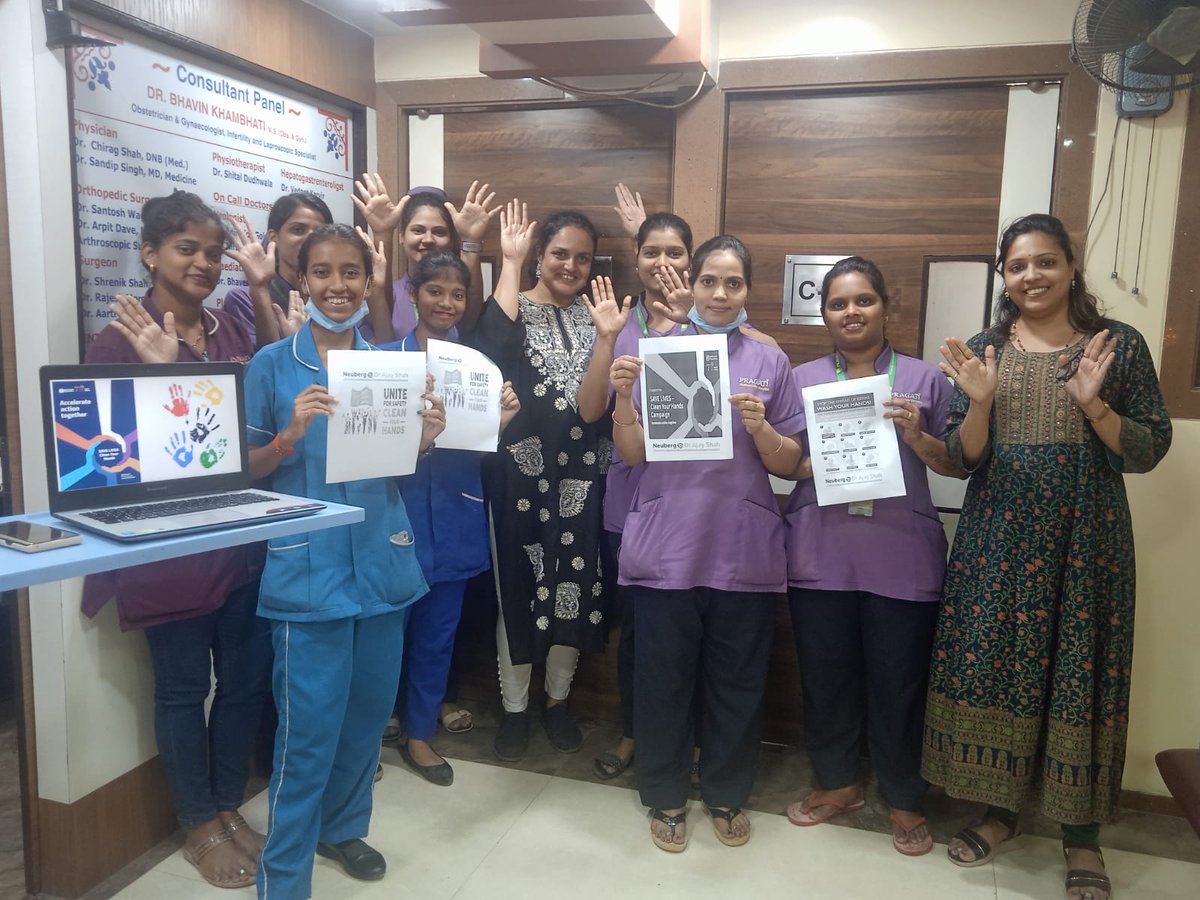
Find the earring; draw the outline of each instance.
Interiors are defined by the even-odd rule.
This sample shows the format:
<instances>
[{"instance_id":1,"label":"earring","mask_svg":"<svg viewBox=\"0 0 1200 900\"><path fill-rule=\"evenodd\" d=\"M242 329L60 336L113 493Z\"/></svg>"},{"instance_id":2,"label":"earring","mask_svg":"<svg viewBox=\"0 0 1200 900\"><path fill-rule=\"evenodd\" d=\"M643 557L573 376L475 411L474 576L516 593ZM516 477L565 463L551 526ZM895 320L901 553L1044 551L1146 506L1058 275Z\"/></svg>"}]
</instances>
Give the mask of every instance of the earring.
<instances>
[{"instance_id":1,"label":"earring","mask_svg":"<svg viewBox=\"0 0 1200 900\"><path fill-rule=\"evenodd\" d=\"M1076 287L1076 279L1073 277L1071 281L1070 286L1071 290L1074 290Z\"/></svg>"},{"instance_id":2,"label":"earring","mask_svg":"<svg viewBox=\"0 0 1200 900\"><path fill-rule=\"evenodd\" d=\"M1010 294L1006 289L1003 293L1003 295L1004 299L1009 300L1011 300Z\"/></svg>"},{"instance_id":3,"label":"earring","mask_svg":"<svg viewBox=\"0 0 1200 900\"><path fill-rule=\"evenodd\" d=\"M149 265L149 270L152 276L156 273L156 267L153 263Z\"/></svg>"},{"instance_id":4,"label":"earring","mask_svg":"<svg viewBox=\"0 0 1200 900\"><path fill-rule=\"evenodd\" d=\"M536 264L535 273L535 277L540 278L542 273L542 265L540 261Z\"/></svg>"}]
</instances>

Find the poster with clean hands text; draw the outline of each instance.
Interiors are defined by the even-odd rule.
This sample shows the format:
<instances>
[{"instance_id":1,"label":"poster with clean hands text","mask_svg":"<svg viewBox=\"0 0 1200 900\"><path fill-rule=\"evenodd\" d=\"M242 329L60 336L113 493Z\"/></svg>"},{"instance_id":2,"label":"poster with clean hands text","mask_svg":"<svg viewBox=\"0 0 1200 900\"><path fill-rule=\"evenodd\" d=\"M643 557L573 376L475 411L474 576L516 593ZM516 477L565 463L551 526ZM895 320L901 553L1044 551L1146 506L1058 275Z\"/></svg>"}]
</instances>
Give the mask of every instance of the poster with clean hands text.
<instances>
[{"instance_id":1,"label":"poster with clean hands text","mask_svg":"<svg viewBox=\"0 0 1200 900\"><path fill-rule=\"evenodd\" d=\"M438 448L493 452L497 449L500 423L500 402L503 377L498 367L483 353L457 343L429 339L426 349L428 371L435 377L434 392L443 399L446 415L446 427L435 440Z\"/></svg>"},{"instance_id":2,"label":"poster with clean hands text","mask_svg":"<svg viewBox=\"0 0 1200 900\"><path fill-rule=\"evenodd\" d=\"M328 424L326 482L331 483L411 474L415 471L422 430L422 411L426 379L426 354L419 352L394 352L331 350L328 354L329 392L337 402Z\"/></svg>"},{"instance_id":3,"label":"poster with clean hands text","mask_svg":"<svg viewBox=\"0 0 1200 900\"><path fill-rule=\"evenodd\" d=\"M712 460L732 459L733 454L727 337L721 334L658 337L639 340L639 354L643 363L640 381L643 426L647 461Z\"/></svg>"},{"instance_id":4,"label":"poster with clean hands text","mask_svg":"<svg viewBox=\"0 0 1200 900\"><path fill-rule=\"evenodd\" d=\"M892 395L888 376L879 375L811 386L803 389L808 445L818 503L823 506L901 496L906 493L897 435L892 420L883 417L887 407L882 406Z\"/></svg>"}]
</instances>

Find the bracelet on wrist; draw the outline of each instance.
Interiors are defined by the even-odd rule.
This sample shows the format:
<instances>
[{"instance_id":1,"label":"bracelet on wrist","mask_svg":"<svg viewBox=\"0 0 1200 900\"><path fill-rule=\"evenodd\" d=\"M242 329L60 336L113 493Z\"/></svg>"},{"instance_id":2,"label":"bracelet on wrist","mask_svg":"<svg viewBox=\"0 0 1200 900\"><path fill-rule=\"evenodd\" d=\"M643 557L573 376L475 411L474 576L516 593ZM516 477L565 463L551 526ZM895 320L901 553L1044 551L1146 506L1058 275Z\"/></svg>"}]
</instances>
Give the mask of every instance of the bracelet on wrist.
<instances>
[{"instance_id":1,"label":"bracelet on wrist","mask_svg":"<svg viewBox=\"0 0 1200 900\"><path fill-rule=\"evenodd\" d=\"M462 252L473 253L481 253L483 248L482 242L468 241L462 241L460 245Z\"/></svg>"},{"instance_id":2,"label":"bracelet on wrist","mask_svg":"<svg viewBox=\"0 0 1200 900\"><path fill-rule=\"evenodd\" d=\"M630 422L622 422L617 419L616 411L614 410L612 414L612 422L618 427L633 427L639 423L638 415L635 409L634 420Z\"/></svg>"},{"instance_id":3,"label":"bracelet on wrist","mask_svg":"<svg viewBox=\"0 0 1200 900\"><path fill-rule=\"evenodd\" d=\"M784 443L784 438L782 434L779 434L779 444L771 451L765 454L761 454L765 457L769 457L777 453L783 449Z\"/></svg>"},{"instance_id":4,"label":"bracelet on wrist","mask_svg":"<svg viewBox=\"0 0 1200 900\"><path fill-rule=\"evenodd\" d=\"M1089 415L1086 410L1083 410L1083 414L1088 421L1093 424L1097 423L1106 417L1112 409L1107 402L1103 402L1103 411L1098 415L1094 417Z\"/></svg>"},{"instance_id":5,"label":"bracelet on wrist","mask_svg":"<svg viewBox=\"0 0 1200 900\"><path fill-rule=\"evenodd\" d=\"M285 447L280 439L280 435L278 433L274 438L271 445L273 450L279 457L284 458L294 455L295 451L294 446L290 447Z\"/></svg>"}]
</instances>

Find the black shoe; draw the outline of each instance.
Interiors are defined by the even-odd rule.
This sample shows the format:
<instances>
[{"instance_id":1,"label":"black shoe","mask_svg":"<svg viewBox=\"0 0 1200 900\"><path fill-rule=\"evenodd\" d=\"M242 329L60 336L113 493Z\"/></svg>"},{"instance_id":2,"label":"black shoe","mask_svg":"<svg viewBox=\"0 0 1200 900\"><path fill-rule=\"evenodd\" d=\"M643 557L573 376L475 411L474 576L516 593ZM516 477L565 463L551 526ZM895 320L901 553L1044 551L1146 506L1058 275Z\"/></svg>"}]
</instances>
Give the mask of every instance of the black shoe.
<instances>
[{"instance_id":1,"label":"black shoe","mask_svg":"<svg viewBox=\"0 0 1200 900\"><path fill-rule=\"evenodd\" d=\"M423 765L416 762L410 754L407 743L397 745L402 758L408 766L430 783L440 786L449 786L453 784L454 775L453 770L449 763L444 760L440 763L431 765Z\"/></svg>"},{"instance_id":2,"label":"black shoe","mask_svg":"<svg viewBox=\"0 0 1200 900\"><path fill-rule=\"evenodd\" d=\"M583 735L575 719L571 714L565 703L558 703L545 709L543 716L543 724L550 743L558 750L564 752L575 752L579 750L583 742Z\"/></svg>"},{"instance_id":3,"label":"black shoe","mask_svg":"<svg viewBox=\"0 0 1200 900\"><path fill-rule=\"evenodd\" d=\"M506 761L515 761L521 759L524 755L528 746L530 726L528 711L523 711L514 713L506 712L494 741L494 753L500 759Z\"/></svg>"},{"instance_id":4,"label":"black shoe","mask_svg":"<svg viewBox=\"0 0 1200 900\"><path fill-rule=\"evenodd\" d=\"M382 855L361 839L352 839L337 843L318 843L316 850L317 855L330 859L338 863L348 876L359 880L368 881L382 880L386 872L386 863Z\"/></svg>"}]
</instances>

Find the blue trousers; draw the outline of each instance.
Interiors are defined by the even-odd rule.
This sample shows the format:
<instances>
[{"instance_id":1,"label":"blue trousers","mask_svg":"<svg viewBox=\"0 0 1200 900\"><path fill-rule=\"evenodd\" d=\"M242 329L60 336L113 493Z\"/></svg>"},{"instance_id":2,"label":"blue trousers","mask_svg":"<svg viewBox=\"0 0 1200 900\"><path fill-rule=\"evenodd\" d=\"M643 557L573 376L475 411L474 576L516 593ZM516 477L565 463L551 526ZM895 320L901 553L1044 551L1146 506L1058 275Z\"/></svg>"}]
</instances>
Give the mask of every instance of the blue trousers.
<instances>
[{"instance_id":1,"label":"blue trousers","mask_svg":"<svg viewBox=\"0 0 1200 900\"><path fill-rule=\"evenodd\" d=\"M396 709L402 712L405 732L410 738L427 741L434 737L440 704L445 696L457 629L462 611L466 580L431 583L429 593L408 607L408 620L405 633L406 652L404 657Z\"/></svg>"},{"instance_id":2,"label":"blue trousers","mask_svg":"<svg viewBox=\"0 0 1200 900\"><path fill-rule=\"evenodd\" d=\"M189 828L213 820L219 811L236 810L243 802L252 748L270 684L271 643L269 622L256 616L258 581L234 590L220 608L203 616L146 627L145 631L153 665L155 689L155 733L177 819L182 827ZM216 687L207 723L204 706L216 673Z\"/></svg>"},{"instance_id":3,"label":"blue trousers","mask_svg":"<svg viewBox=\"0 0 1200 900\"><path fill-rule=\"evenodd\" d=\"M747 802L758 767L761 716L775 616L776 595L772 593L727 592L701 587L685 590L661 590L639 586L623 586L636 608L637 624L634 715L636 732L638 787L642 803L651 808L672 809L684 806L688 798L694 746L701 746L700 781L702 800L714 807L741 807ZM703 713L698 724L695 717L697 689L701 691Z\"/></svg>"},{"instance_id":4,"label":"blue trousers","mask_svg":"<svg viewBox=\"0 0 1200 900\"><path fill-rule=\"evenodd\" d=\"M814 590L791 587L789 597L803 693L805 740L819 787L830 791L861 782L862 739L864 732L881 794L891 808L918 812L928 786L920 774L922 734L932 644L939 603L898 600L869 593Z\"/></svg>"},{"instance_id":5,"label":"blue trousers","mask_svg":"<svg viewBox=\"0 0 1200 900\"><path fill-rule=\"evenodd\" d=\"M264 900L305 900L310 897L313 861L317 842L335 843L367 836L371 814L373 777L379 758L379 738L391 710L402 657L406 610L362 619L342 619L326 622L271 622L275 654L273 685L279 720L269 792L268 835L257 873L258 896Z\"/></svg>"}]
</instances>

